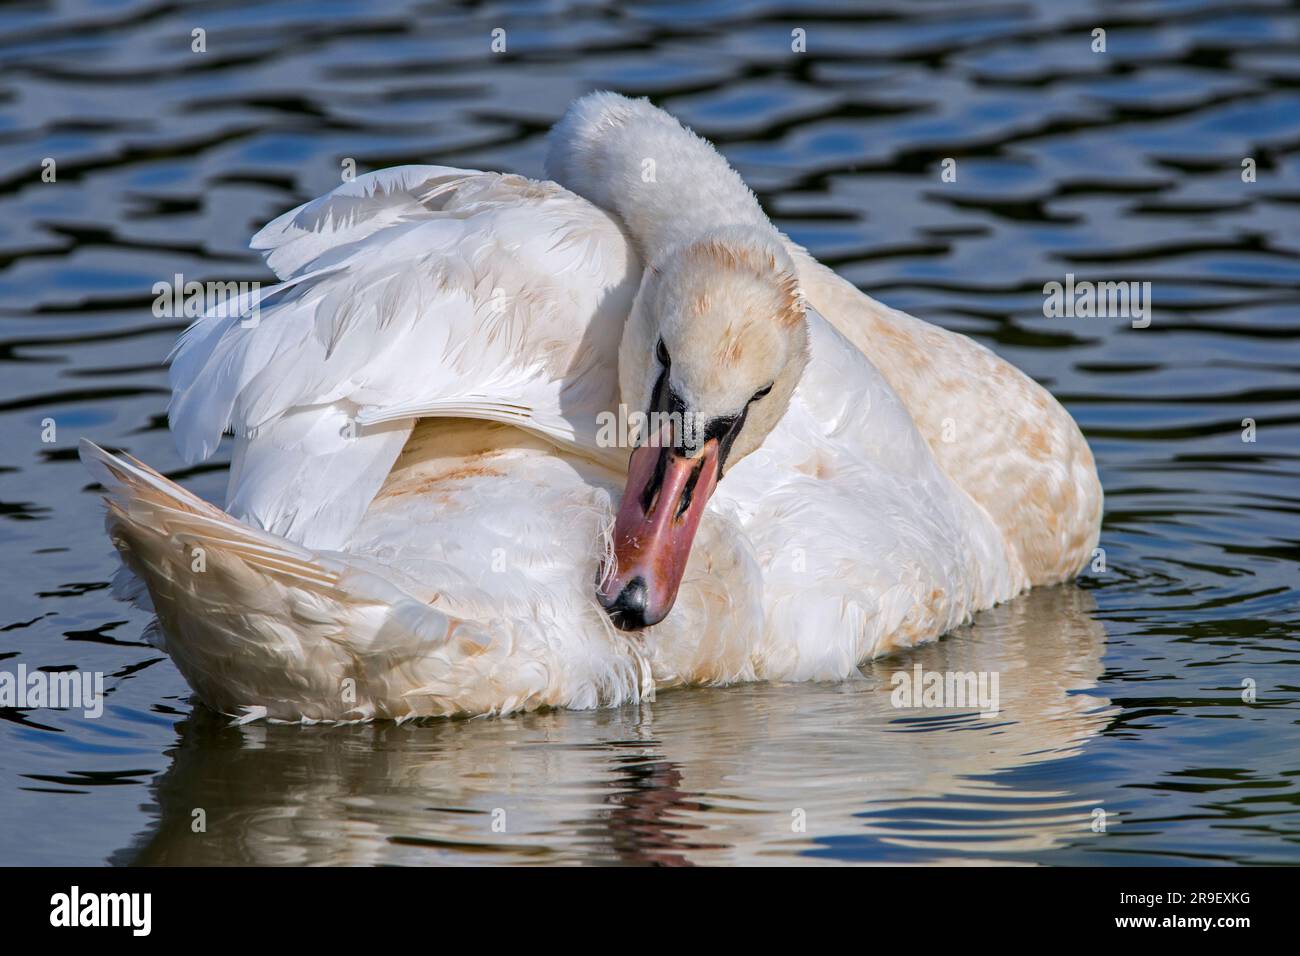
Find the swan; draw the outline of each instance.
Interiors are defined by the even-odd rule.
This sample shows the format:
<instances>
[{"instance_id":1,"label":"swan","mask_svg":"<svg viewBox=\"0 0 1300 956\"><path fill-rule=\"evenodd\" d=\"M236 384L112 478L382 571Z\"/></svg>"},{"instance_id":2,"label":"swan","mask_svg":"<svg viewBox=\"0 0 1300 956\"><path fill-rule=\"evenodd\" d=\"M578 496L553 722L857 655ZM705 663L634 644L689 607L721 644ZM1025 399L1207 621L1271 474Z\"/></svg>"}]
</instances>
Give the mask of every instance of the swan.
<instances>
[{"instance_id":1,"label":"swan","mask_svg":"<svg viewBox=\"0 0 1300 956\"><path fill-rule=\"evenodd\" d=\"M977 343L879 304L820 264L774 227L740 177L711 145L649 102L600 91L575 101L549 135L545 179L436 166L405 166L365 174L273 220L251 240L281 281L194 322L171 355L169 422L185 460L208 458L228 431L235 435L225 509L201 500L136 459L82 441L81 457L105 491L107 532L123 561L113 591L156 615L150 638L168 653L202 703L242 720L335 721L496 714L547 707L590 708L646 700L666 686L853 678L862 662L932 640L1030 587L1073 578L1098 543L1102 493L1091 453L1075 422L1045 389Z\"/></svg>"}]
</instances>

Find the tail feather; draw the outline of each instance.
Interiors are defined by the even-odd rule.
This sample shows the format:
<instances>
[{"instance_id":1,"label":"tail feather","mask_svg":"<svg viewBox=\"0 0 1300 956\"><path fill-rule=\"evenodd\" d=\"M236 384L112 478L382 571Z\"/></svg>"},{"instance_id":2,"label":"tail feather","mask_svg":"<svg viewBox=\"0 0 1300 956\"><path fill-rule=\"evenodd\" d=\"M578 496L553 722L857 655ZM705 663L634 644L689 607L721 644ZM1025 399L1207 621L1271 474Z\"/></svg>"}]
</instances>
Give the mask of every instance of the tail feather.
<instances>
[{"instance_id":1,"label":"tail feather","mask_svg":"<svg viewBox=\"0 0 1300 956\"><path fill-rule=\"evenodd\" d=\"M192 540L221 548L259 570L323 588L336 588L339 575L323 567L312 552L284 539L236 521L219 509L166 478L144 463L127 454L114 455L83 438L79 447L80 458L108 493L110 535L125 525L150 527L159 533L181 541Z\"/></svg>"},{"instance_id":2,"label":"tail feather","mask_svg":"<svg viewBox=\"0 0 1300 956\"><path fill-rule=\"evenodd\" d=\"M564 689L564 672L550 656L557 636L535 625L500 619L477 621L453 617L407 590L362 557L339 552L318 552L240 522L130 456L111 454L83 439L80 457L106 491L108 532L125 565L114 584L114 593L154 612L158 619L157 640L201 699L213 709L245 719L336 721L500 712L570 702L576 692Z\"/></svg>"}]
</instances>

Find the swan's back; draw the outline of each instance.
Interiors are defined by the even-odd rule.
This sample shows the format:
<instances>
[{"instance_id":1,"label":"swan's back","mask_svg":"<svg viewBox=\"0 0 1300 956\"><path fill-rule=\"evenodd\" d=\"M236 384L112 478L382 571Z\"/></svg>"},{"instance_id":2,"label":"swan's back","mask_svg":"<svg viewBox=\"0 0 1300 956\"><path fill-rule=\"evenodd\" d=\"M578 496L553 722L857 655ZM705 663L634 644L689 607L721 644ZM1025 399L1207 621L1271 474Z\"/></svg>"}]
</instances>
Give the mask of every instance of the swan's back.
<instances>
[{"instance_id":1,"label":"swan's back","mask_svg":"<svg viewBox=\"0 0 1300 956\"><path fill-rule=\"evenodd\" d=\"M1099 535L1103 495L1093 456L1076 422L1051 393L1001 357L968 337L932 325L875 301L800 250L794 249L806 295L818 310L870 360L904 403L939 465L997 524L1031 587L1073 579L1092 559Z\"/></svg>"}]
</instances>

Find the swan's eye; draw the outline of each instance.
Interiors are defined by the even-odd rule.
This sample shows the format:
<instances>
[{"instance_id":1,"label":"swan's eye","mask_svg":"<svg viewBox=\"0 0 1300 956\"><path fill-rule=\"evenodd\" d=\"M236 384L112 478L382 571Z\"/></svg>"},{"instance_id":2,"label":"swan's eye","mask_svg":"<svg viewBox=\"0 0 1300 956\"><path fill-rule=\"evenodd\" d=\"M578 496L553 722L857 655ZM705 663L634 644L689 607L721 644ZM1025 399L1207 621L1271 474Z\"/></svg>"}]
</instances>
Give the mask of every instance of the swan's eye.
<instances>
[{"instance_id":1,"label":"swan's eye","mask_svg":"<svg viewBox=\"0 0 1300 956\"><path fill-rule=\"evenodd\" d=\"M665 344L662 338L659 338L657 345L656 355L659 362L666 368L670 365L670 357Z\"/></svg>"},{"instance_id":2,"label":"swan's eye","mask_svg":"<svg viewBox=\"0 0 1300 956\"><path fill-rule=\"evenodd\" d=\"M750 401L756 401L766 396L772 391L774 382L758 390L753 396Z\"/></svg>"}]
</instances>

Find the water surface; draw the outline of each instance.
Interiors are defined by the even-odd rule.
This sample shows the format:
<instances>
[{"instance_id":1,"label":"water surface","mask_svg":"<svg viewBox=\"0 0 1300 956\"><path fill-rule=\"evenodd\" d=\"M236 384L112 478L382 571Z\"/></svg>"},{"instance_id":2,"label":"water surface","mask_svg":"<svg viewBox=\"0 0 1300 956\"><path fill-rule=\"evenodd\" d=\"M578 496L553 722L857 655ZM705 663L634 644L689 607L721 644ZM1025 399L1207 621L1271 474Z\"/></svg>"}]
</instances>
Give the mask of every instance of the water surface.
<instances>
[{"instance_id":1,"label":"water surface","mask_svg":"<svg viewBox=\"0 0 1300 956\"><path fill-rule=\"evenodd\" d=\"M517 3L230 2L200 5L140 1L7 4L0 15L0 667L104 671L110 693L103 718L52 710L0 710L0 863L712 863L719 862L1292 863L1300 861L1300 653L1297 338L1300 328L1300 11L1287 2L959 2ZM197 468L182 467L165 428L165 356L184 322L151 315L152 284L170 278L268 280L246 242L257 225L336 184L347 159L361 171L419 161L539 174L545 131L572 97L599 86L651 97L717 142L791 236L879 299L984 341L1052 389L1085 427L1107 490L1105 571L1015 600L916 655L870 665L859 682L674 691L636 708L397 726L232 726L194 704L173 665L141 639L149 619L108 596L115 559L103 534L99 499L74 454L81 434L137 455L208 498L221 499L229 452ZM965 711L900 711L889 705L890 675L919 661L928 670L999 671L1003 711L993 720ZM1065 277L1152 282L1154 320L1044 318L1042 285ZM1107 29L1107 53L1091 51L1093 28ZM506 53L490 52L492 29L506 29ZM792 29L806 30L807 53L791 52ZM943 159L957 159L957 182L940 180ZM194 29L205 29L207 53L191 52ZM41 182L44 158L56 160L57 181ZM1242 159L1255 160L1257 181L1242 182Z\"/></svg>"}]
</instances>

